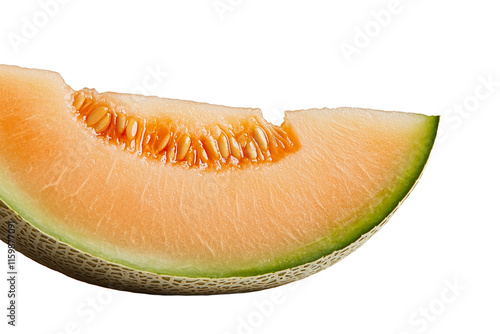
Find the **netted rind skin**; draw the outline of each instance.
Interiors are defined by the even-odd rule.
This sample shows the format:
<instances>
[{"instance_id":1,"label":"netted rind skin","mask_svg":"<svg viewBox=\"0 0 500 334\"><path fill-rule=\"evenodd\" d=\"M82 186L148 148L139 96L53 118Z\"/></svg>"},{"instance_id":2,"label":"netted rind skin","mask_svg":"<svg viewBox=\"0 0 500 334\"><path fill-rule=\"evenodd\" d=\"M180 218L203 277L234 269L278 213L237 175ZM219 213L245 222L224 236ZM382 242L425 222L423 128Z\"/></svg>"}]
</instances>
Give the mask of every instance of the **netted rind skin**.
<instances>
[{"instance_id":1,"label":"netted rind skin","mask_svg":"<svg viewBox=\"0 0 500 334\"><path fill-rule=\"evenodd\" d=\"M274 287L292 282L309 276L331 266L351 253L363 244L386 223L395 210L380 223L347 247L308 263L288 269L256 276L219 278L194 278L163 275L131 268L99 258L75 248L39 230L24 219L0 200L0 238L7 244L8 224L15 224L15 246L16 250L39 263L75 279L100 286L119 290L151 294L174 295L200 295L238 293L255 291Z\"/></svg>"}]
</instances>

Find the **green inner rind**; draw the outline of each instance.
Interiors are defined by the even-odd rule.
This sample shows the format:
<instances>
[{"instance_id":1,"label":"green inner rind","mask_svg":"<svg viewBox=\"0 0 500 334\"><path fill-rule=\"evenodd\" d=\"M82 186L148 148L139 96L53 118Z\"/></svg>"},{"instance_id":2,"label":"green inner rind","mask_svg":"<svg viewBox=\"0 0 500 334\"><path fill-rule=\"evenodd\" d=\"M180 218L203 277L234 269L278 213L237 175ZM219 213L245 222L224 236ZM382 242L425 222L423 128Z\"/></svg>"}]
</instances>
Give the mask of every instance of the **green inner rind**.
<instances>
[{"instance_id":1,"label":"green inner rind","mask_svg":"<svg viewBox=\"0 0 500 334\"><path fill-rule=\"evenodd\" d=\"M422 134L422 140L415 143L415 146L412 151L413 155L408 162L409 167L403 175L395 175L396 180L394 187L386 189L375 195L373 199L380 199L380 203L375 207L371 201L369 206L360 209L351 216L358 218L349 222L346 227L346 232L340 234L338 228L327 236L292 253L285 256L270 259L264 263L259 263L244 269L234 269L228 268L222 272L196 272L184 270L177 270L173 268L167 272L159 272L156 268L139 267L122 259L109 258L89 249L88 245L83 244L75 240L69 240L67 236L45 228L41 230L53 237L76 248L108 261L124 265L128 267L160 274L183 277L199 277L214 278L255 276L290 268L314 261L333 252L347 247L373 228L382 223L387 216L396 209L399 204L411 190L419 178L427 161L435 140L440 116L427 117L428 123ZM49 217L32 217L20 208L27 207L26 203L19 204L22 196L15 196L13 192L2 191L2 200L17 213L31 223L39 220L50 221ZM0 189L17 189L9 182L2 182ZM8 196L4 197L5 193L9 193L20 200L18 201ZM31 225L39 228L35 223ZM366 214L369 209L371 213Z\"/></svg>"}]
</instances>

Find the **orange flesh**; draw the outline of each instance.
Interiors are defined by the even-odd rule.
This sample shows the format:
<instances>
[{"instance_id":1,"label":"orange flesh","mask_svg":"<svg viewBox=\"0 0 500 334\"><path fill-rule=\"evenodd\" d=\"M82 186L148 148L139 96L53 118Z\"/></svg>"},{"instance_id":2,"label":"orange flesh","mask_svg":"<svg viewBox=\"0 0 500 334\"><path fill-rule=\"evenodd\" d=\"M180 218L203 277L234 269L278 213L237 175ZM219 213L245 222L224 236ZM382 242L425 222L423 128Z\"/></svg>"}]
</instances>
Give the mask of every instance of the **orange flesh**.
<instances>
[{"instance_id":1,"label":"orange flesh","mask_svg":"<svg viewBox=\"0 0 500 334\"><path fill-rule=\"evenodd\" d=\"M33 224L48 233L96 255L138 268L150 269L160 273L223 276L230 272L266 265L269 261L297 251L335 232L342 233L364 210L370 212L373 195L395 185L409 167L408 158L425 135L426 119L421 115L385 112L367 112L354 109L318 110L287 112L285 125L281 128L294 144L293 149L281 151L276 160L249 159L244 168L180 168L174 163L166 163L160 158L148 159L135 150L127 151L132 145L116 134L118 118L113 115L113 125L100 134L74 111L75 93L56 73L0 66L0 145L0 188L1 194L14 208L29 207L31 211L23 212ZM240 122L245 132L252 128L244 120L257 120L263 129L267 129L259 110L216 106L193 102L106 93L105 97L126 109L128 115L150 121L157 128L163 118L180 127L179 134L189 133L194 144L214 125L231 126ZM192 161L190 166L202 166L201 158L191 159L188 151L182 161ZM228 165L221 156L217 161L212 155L206 165ZM153 145L142 150L154 154Z\"/></svg>"}]
</instances>

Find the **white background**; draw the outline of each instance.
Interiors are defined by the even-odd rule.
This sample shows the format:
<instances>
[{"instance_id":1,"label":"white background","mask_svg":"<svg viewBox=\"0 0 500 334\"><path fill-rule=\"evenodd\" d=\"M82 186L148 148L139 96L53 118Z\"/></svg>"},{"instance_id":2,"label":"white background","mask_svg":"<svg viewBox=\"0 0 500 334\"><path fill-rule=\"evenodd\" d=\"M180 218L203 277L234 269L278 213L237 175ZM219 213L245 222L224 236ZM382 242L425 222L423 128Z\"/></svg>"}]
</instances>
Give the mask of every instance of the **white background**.
<instances>
[{"instance_id":1,"label":"white background","mask_svg":"<svg viewBox=\"0 0 500 334\"><path fill-rule=\"evenodd\" d=\"M17 333L216 333L500 333L500 298L498 193L500 106L500 9L493 0L457 1L406 0L268 1L257 0L151 1L68 1L55 7L42 5L50 0L2 1L0 5L0 63L54 70L61 73L72 88L94 87L101 91L135 92L236 106L261 107L269 119L277 122L283 109L350 106L443 115L439 138L420 184L386 227L356 252L334 266L299 283L256 293L216 296L154 296L113 291L73 280L19 255L18 328L6 326L7 286L5 279L0 279L1 333ZM1 267L6 272L6 245L1 243ZM143 84L151 71L160 72L156 81ZM30 22L38 26L35 31L25 31ZM345 54L346 47L354 54Z\"/></svg>"}]
</instances>

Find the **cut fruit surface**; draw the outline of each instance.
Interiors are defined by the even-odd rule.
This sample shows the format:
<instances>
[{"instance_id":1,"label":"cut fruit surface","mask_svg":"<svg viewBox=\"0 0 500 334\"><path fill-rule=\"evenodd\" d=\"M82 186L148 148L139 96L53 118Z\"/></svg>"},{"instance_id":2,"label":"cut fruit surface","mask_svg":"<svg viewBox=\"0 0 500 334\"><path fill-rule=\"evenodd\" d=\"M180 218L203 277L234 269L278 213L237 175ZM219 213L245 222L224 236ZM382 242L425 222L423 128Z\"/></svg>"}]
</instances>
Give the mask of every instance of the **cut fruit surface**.
<instances>
[{"instance_id":1,"label":"cut fruit surface","mask_svg":"<svg viewBox=\"0 0 500 334\"><path fill-rule=\"evenodd\" d=\"M0 65L0 197L4 203L3 225L13 218L7 213L12 213L35 234L39 234L85 255L73 255L70 251L54 260L47 254L30 254L36 260L67 274L93 283L135 291L156 292L131 282L133 274L97 279L96 268L81 268L92 271L92 276L81 273L71 265L78 256L88 257L136 274L144 273L159 278L193 278L192 282L218 282L206 293L245 291L282 284L290 280L279 281L277 273L306 265L359 243L360 238L381 224L395 209L413 187L424 168L435 139L439 118L416 114L350 108L302 110L286 112L284 123L279 127L266 122L258 109L236 108L152 97L71 89L57 73ZM249 278L236 289L223 291L221 281L236 277ZM251 285L258 276L266 277L270 272L275 274L266 285ZM198 293L193 283L185 283L185 293ZM27 235L26 242L39 242L31 237ZM168 293L175 290L164 289L155 293ZM4 225L1 239L7 238Z\"/></svg>"}]
</instances>

